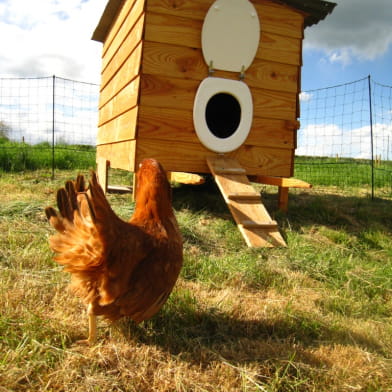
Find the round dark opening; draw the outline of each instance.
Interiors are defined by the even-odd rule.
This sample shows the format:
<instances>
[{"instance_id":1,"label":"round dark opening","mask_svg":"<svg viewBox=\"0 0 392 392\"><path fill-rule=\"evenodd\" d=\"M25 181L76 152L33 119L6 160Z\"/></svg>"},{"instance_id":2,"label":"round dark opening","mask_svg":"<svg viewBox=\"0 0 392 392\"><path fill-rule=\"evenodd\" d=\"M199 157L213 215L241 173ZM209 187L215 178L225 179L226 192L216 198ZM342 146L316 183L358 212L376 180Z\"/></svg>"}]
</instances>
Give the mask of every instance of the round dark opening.
<instances>
[{"instance_id":1,"label":"round dark opening","mask_svg":"<svg viewBox=\"0 0 392 392\"><path fill-rule=\"evenodd\" d=\"M207 124L208 127L214 136L224 139L230 137L235 132L239 125L241 117L241 108L236 98L227 93L218 93L210 98L206 107L205 115Z\"/></svg>"}]
</instances>

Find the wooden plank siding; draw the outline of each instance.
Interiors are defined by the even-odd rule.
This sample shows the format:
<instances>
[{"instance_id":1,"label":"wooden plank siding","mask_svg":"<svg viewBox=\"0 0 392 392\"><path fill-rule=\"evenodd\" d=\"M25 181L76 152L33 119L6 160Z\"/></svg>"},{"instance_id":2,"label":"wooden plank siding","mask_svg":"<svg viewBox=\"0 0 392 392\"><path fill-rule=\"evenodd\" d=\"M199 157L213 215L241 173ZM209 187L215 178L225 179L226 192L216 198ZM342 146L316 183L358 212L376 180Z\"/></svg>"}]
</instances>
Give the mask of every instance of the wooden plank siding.
<instances>
[{"instance_id":1,"label":"wooden plank siding","mask_svg":"<svg viewBox=\"0 0 392 392\"><path fill-rule=\"evenodd\" d=\"M109 158L112 167L135 168L142 159L153 156L162 162L167 171L209 172L205 158L214 154L203 146L198 139L193 126L193 108L196 91L200 83L209 73L201 51L201 31L204 18L213 0L128 0L124 4L106 38L103 48L98 144L97 156ZM293 171L293 159L296 140L298 105L304 19L304 15L284 5L277 4L267 0L251 0L258 12L261 25L261 35L260 44L254 61L245 74L245 81L251 89L254 106L254 117L251 131L243 146L227 155L233 157L252 174L278 176L291 176ZM213 76L237 79L239 75L230 72L216 71ZM122 152L122 148L130 150Z\"/></svg>"},{"instance_id":2,"label":"wooden plank siding","mask_svg":"<svg viewBox=\"0 0 392 392\"><path fill-rule=\"evenodd\" d=\"M157 14L148 12L147 15L145 37L146 41L164 43L193 48L201 49L201 32L203 21L185 18L177 15L163 14ZM261 37L259 49L256 54L256 58L263 60L272 60L287 64L291 64L300 66L302 62L300 55L300 49L302 45L303 36L284 35L263 30L265 26L261 21Z\"/></svg>"},{"instance_id":3,"label":"wooden plank siding","mask_svg":"<svg viewBox=\"0 0 392 392\"><path fill-rule=\"evenodd\" d=\"M100 125L98 134L97 139L97 145L123 141L129 140L136 139L136 127L138 112L138 107L136 106L109 121L105 123Z\"/></svg>"},{"instance_id":4,"label":"wooden plank siding","mask_svg":"<svg viewBox=\"0 0 392 392\"><path fill-rule=\"evenodd\" d=\"M209 173L209 169L206 162L207 157L215 156L216 154L205 148L199 143L187 143L177 140L173 151L173 140L143 139L140 144L139 138L137 142L136 159L136 165L145 158L153 157L159 160L168 171L179 171L179 167L183 172ZM245 145L243 145L240 149L225 155L236 159L247 170L247 174L252 175L258 174L263 175L280 176L288 177L292 176L291 160L292 158L291 150Z\"/></svg>"},{"instance_id":5,"label":"wooden plank siding","mask_svg":"<svg viewBox=\"0 0 392 392\"><path fill-rule=\"evenodd\" d=\"M114 23L103 46L102 70L106 68L108 62L112 59L114 55L132 31L141 14L144 10L145 4L145 0L130 0L126 1Z\"/></svg>"},{"instance_id":6,"label":"wooden plank siding","mask_svg":"<svg viewBox=\"0 0 392 392\"><path fill-rule=\"evenodd\" d=\"M135 171L136 142L136 132L138 108L138 102L140 83L140 71L142 52L142 42L145 17L144 10L145 0L134 0L125 2L116 19L105 41L103 49L101 87L99 106L99 125L97 141L97 159L104 158L110 160L111 167Z\"/></svg>"},{"instance_id":7,"label":"wooden plank siding","mask_svg":"<svg viewBox=\"0 0 392 392\"><path fill-rule=\"evenodd\" d=\"M139 108L139 127L138 136L142 139L153 139L177 141L192 143L200 143L194 130L192 111L168 108L164 110L158 107L150 107L144 105ZM285 149L294 149L296 146L296 138L295 132L298 127L298 123L279 119L267 119L255 117L252 124L252 129L245 143L249 145L262 146Z\"/></svg>"},{"instance_id":8,"label":"wooden plank siding","mask_svg":"<svg viewBox=\"0 0 392 392\"><path fill-rule=\"evenodd\" d=\"M303 39L304 15L298 11L295 11L291 8L282 4L277 4L271 1L265 0L251 0L258 13L261 24L261 30L281 35L294 37ZM213 1L211 0L199 0L195 1L179 0L148 0L147 6L148 12L151 12L164 15L170 15L203 21L205 16Z\"/></svg>"},{"instance_id":9,"label":"wooden plank siding","mask_svg":"<svg viewBox=\"0 0 392 392\"><path fill-rule=\"evenodd\" d=\"M130 140L125 142L104 144L97 146L97 154L96 159L98 163L101 160L110 160L110 167L122 169L134 172L135 170L135 164L136 140Z\"/></svg>"},{"instance_id":10,"label":"wooden plank siding","mask_svg":"<svg viewBox=\"0 0 392 392\"><path fill-rule=\"evenodd\" d=\"M188 47L183 47L162 43L145 41L144 45L143 60L143 73L154 75L165 75L169 77L185 79L201 80L208 75L208 68L204 60L201 49L197 49ZM250 67L245 73L245 81L249 87L260 87L271 90L297 93L298 74L300 70L299 66L289 64L277 63L256 58ZM234 79L238 79L238 75L232 72L215 71L214 76Z\"/></svg>"},{"instance_id":11,"label":"wooden plank siding","mask_svg":"<svg viewBox=\"0 0 392 392\"><path fill-rule=\"evenodd\" d=\"M159 107L164 109L170 108L193 111L194 98L200 81L195 80L171 78L159 75L153 75L143 74L140 88L141 90L140 105L145 106ZM254 116L273 119L296 120L296 93L290 93L270 90L256 89L252 89L253 101L253 108Z\"/></svg>"}]
</instances>

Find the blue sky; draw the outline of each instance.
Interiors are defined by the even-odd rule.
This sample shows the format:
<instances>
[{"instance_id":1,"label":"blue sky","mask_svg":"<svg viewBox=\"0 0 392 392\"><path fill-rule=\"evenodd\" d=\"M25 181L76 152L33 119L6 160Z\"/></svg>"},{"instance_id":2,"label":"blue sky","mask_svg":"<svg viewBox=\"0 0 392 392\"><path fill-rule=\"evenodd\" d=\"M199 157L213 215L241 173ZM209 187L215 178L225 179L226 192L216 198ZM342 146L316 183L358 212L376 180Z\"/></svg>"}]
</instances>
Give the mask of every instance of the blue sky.
<instances>
[{"instance_id":1,"label":"blue sky","mask_svg":"<svg viewBox=\"0 0 392 392\"><path fill-rule=\"evenodd\" d=\"M331 62L323 51L316 49L304 51L302 73L302 91L342 84L351 81L361 79L369 75L376 81L383 84L392 85L392 74L391 70L392 64L392 48L377 57L369 60L365 59L352 58L352 63L346 64L339 62Z\"/></svg>"}]
</instances>

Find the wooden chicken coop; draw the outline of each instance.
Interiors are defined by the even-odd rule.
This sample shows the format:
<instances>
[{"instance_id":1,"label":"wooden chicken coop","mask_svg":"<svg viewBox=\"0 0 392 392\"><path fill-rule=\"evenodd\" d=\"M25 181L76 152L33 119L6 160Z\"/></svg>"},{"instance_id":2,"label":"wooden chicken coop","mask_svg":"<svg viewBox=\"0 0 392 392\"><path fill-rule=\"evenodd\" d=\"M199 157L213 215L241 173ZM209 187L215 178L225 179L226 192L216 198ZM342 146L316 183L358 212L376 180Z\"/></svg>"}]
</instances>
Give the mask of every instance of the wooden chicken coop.
<instances>
[{"instance_id":1,"label":"wooden chicken coop","mask_svg":"<svg viewBox=\"0 0 392 392\"><path fill-rule=\"evenodd\" d=\"M97 164L101 183L107 185L106 166L135 172L143 158L156 158L171 175L171 179L180 180L190 178L179 173L212 173L249 246L266 246L266 237L274 245L285 244L275 225L249 186L248 179L279 186L280 208L287 208L288 187L308 185L292 178L299 113L299 99L304 29L324 19L334 9L335 3L316 0L109 0L92 38L103 43L102 72L99 107L99 126L97 140ZM253 241L246 231L259 232ZM251 205L251 211L244 211L240 204ZM256 212L255 204L260 204L263 212Z\"/></svg>"}]
</instances>

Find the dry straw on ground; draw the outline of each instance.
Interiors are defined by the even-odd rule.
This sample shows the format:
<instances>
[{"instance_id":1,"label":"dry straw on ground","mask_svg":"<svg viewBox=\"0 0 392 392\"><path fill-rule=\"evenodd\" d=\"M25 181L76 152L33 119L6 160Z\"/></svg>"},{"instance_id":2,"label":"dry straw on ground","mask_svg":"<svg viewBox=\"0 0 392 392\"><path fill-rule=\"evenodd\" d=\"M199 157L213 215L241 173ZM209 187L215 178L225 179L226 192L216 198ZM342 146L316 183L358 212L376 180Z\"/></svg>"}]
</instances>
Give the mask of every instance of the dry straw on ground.
<instances>
[{"instance_id":1,"label":"dry straw on ground","mask_svg":"<svg viewBox=\"0 0 392 392\"><path fill-rule=\"evenodd\" d=\"M52 262L47 240L50 230L43 214L43 207L54 201L54 191L65 178L60 178L53 183L38 172L14 175L1 175L0 186L7 191L0 194L0 391L184 391L392 391L392 283L391 206L388 200L369 201L362 198L309 193L292 195L289 215L276 215L289 245L287 249L250 250L245 248L239 234L218 194L212 188L193 190L179 188L174 191L175 206L185 241L185 265L176 288L164 309L150 321L137 327L125 319L111 325L100 319L98 344L91 348L74 343L87 335L87 327L84 306L67 291L68 277ZM126 218L133 207L128 196L111 195L110 199L118 213ZM270 210L274 209L275 195L267 193L264 198Z\"/></svg>"}]
</instances>

